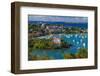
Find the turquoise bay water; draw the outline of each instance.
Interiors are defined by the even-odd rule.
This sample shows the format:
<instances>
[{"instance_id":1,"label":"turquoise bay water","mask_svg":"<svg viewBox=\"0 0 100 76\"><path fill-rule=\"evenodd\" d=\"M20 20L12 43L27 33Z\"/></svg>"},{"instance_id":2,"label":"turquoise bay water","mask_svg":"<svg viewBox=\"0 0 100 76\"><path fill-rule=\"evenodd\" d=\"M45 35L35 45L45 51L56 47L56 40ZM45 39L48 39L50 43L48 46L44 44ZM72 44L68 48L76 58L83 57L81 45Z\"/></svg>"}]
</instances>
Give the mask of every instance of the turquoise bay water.
<instances>
[{"instance_id":1,"label":"turquoise bay water","mask_svg":"<svg viewBox=\"0 0 100 76\"><path fill-rule=\"evenodd\" d=\"M50 50L33 50L32 53L33 56L39 56L37 57L47 56L54 59L63 59L63 54L65 54L69 53L73 54L77 53L78 49L83 48L88 48L88 34L61 34L63 35L58 35L63 38L65 42L68 42L72 44L73 45L69 48L68 48L64 49L66 48L62 49ZM48 36L44 36L46 37L42 37L44 38L48 38Z\"/></svg>"}]
</instances>

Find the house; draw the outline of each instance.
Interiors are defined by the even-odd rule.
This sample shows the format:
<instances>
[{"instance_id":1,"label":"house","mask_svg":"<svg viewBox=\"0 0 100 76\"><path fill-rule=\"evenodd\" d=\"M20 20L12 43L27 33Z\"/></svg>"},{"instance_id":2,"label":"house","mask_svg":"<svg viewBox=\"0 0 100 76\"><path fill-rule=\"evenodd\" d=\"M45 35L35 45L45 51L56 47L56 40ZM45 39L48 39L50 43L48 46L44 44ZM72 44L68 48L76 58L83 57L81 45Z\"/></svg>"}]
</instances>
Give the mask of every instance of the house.
<instances>
[{"instance_id":1,"label":"house","mask_svg":"<svg viewBox=\"0 0 100 76\"><path fill-rule=\"evenodd\" d=\"M60 45L61 43L61 39L59 38L54 37L53 39L53 43L57 45Z\"/></svg>"},{"instance_id":2,"label":"house","mask_svg":"<svg viewBox=\"0 0 100 76\"><path fill-rule=\"evenodd\" d=\"M63 29L63 26L61 25L48 25L50 26L47 25L45 30L47 30L52 33L61 33Z\"/></svg>"}]
</instances>

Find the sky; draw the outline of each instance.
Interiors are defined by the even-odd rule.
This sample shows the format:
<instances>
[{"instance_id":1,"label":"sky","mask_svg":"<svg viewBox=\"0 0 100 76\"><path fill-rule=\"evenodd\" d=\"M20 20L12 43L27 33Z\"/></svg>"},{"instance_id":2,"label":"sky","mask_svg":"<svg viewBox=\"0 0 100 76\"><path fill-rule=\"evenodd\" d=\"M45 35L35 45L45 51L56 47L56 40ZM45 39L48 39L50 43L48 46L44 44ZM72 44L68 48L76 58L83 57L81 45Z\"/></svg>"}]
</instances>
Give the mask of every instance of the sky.
<instances>
[{"instance_id":1,"label":"sky","mask_svg":"<svg viewBox=\"0 0 100 76\"><path fill-rule=\"evenodd\" d=\"M48 16L44 15L29 15L28 17L28 21L43 21L56 22L66 22L79 23L87 23L88 22L88 18L87 17L83 17L71 16L52 16L46 15Z\"/></svg>"}]
</instances>

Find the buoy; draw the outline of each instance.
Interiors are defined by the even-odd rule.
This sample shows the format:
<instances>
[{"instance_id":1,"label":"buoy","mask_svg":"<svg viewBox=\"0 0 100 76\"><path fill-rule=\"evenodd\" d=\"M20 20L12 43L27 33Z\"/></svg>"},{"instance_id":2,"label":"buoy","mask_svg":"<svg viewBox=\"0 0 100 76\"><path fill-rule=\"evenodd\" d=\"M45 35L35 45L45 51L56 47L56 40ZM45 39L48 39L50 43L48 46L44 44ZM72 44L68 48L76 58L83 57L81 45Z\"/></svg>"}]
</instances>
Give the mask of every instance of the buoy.
<instances>
[{"instance_id":1,"label":"buoy","mask_svg":"<svg viewBox=\"0 0 100 76\"><path fill-rule=\"evenodd\" d=\"M75 42L75 40L72 41Z\"/></svg>"},{"instance_id":2,"label":"buoy","mask_svg":"<svg viewBox=\"0 0 100 76\"><path fill-rule=\"evenodd\" d=\"M83 43L83 47L85 47L85 43Z\"/></svg>"},{"instance_id":3,"label":"buoy","mask_svg":"<svg viewBox=\"0 0 100 76\"><path fill-rule=\"evenodd\" d=\"M82 39L80 39L81 44L82 43Z\"/></svg>"},{"instance_id":4,"label":"buoy","mask_svg":"<svg viewBox=\"0 0 100 76\"><path fill-rule=\"evenodd\" d=\"M79 44L79 42L76 43Z\"/></svg>"},{"instance_id":5,"label":"buoy","mask_svg":"<svg viewBox=\"0 0 100 76\"><path fill-rule=\"evenodd\" d=\"M84 39L84 36L82 36L82 39Z\"/></svg>"},{"instance_id":6,"label":"buoy","mask_svg":"<svg viewBox=\"0 0 100 76\"><path fill-rule=\"evenodd\" d=\"M75 37L77 38L78 35L76 33Z\"/></svg>"}]
</instances>

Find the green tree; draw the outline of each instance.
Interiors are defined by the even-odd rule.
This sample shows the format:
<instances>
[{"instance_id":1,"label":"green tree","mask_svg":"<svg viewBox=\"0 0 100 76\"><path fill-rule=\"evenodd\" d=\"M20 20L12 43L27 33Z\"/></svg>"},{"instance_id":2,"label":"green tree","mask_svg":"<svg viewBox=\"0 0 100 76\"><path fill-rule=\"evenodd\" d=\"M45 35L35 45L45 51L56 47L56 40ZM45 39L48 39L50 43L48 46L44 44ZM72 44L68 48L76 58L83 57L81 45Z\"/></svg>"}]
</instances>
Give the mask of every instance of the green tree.
<instances>
[{"instance_id":1,"label":"green tree","mask_svg":"<svg viewBox=\"0 0 100 76\"><path fill-rule=\"evenodd\" d=\"M88 57L88 53L86 48L80 48L76 54L76 57L79 58L87 58Z\"/></svg>"}]
</instances>

